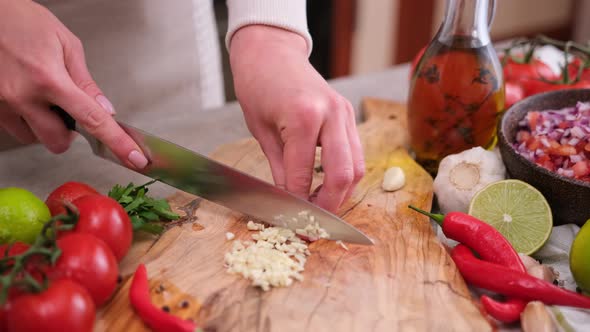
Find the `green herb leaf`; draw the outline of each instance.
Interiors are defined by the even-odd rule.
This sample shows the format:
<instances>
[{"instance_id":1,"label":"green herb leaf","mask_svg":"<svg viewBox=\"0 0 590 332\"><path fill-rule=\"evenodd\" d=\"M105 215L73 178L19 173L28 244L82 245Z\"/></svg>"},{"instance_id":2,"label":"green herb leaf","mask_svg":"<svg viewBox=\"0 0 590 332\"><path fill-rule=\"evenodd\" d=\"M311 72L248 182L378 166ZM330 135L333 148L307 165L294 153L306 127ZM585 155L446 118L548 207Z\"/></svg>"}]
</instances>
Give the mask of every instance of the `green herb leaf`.
<instances>
[{"instance_id":1,"label":"green herb leaf","mask_svg":"<svg viewBox=\"0 0 590 332\"><path fill-rule=\"evenodd\" d=\"M145 184L137 186L131 183L124 187L117 184L109 191L108 196L116 200L125 210L130 217L134 231L142 231L154 234L161 234L164 230L162 223L166 221L175 220L181 217L172 211L168 203L165 199L156 199L147 195L149 190L148 186L156 182L153 180Z\"/></svg>"},{"instance_id":2,"label":"green herb leaf","mask_svg":"<svg viewBox=\"0 0 590 332\"><path fill-rule=\"evenodd\" d=\"M153 234L157 235L162 233L164 231L164 227L162 225L155 223L145 223L147 224L143 224L139 229L139 230Z\"/></svg>"}]
</instances>

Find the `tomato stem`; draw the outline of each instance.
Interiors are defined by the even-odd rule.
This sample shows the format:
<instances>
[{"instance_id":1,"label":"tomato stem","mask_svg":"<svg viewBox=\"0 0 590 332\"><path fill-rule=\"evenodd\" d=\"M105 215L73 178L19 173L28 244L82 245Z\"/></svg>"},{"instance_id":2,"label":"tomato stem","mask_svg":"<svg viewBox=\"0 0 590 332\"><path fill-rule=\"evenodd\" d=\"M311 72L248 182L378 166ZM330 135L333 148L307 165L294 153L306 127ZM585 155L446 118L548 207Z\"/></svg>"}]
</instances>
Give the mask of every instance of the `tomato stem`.
<instances>
[{"instance_id":1,"label":"tomato stem","mask_svg":"<svg viewBox=\"0 0 590 332\"><path fill-rule=\"evenodd\" d=\"M53 217L45 223L40 233L36 237L34 242L25 252L15 255L8 255L9 249L4 253L4 257L0 258L0 273L10 271L6 276L0 276L0 306L6 302L10 289L17 286L21 286L37 292L43 291L48 286L44 283L43 285L36 281L25 269L29 260L33 258L38 259L42 259L53 265L61 255L61 250L55 245L57 234L60 230L70 229L78 220L78 215L77 211L66 206L67 214Z\"/></svg>"}]
</instances>

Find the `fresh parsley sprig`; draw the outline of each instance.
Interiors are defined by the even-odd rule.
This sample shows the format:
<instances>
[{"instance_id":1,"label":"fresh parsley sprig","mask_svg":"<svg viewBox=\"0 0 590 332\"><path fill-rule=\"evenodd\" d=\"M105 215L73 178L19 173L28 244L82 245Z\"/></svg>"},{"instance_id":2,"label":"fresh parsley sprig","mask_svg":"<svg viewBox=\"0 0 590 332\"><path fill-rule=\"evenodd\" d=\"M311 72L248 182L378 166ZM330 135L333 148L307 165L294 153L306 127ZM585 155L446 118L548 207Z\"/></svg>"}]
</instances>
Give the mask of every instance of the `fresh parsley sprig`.
<instances>
[{"instance_id":1,"label":"fresh parsley sprig","mask_svg":"<svg viewBox=\"0 0 590 332\"><path fill-rule=\"evenodd\" d=\"M138 186L130 183L125 187L120 185L116 185L109 191L108 196L119 202L124 208L130 217L134 231L139 230L154 234L161 234L164 230L163 221L179 220L180 216L172 211L168 203L165 199L155 199L147 195L149 185L153 184L155 180L149 182Z\"/></svg>"}]
</instances>

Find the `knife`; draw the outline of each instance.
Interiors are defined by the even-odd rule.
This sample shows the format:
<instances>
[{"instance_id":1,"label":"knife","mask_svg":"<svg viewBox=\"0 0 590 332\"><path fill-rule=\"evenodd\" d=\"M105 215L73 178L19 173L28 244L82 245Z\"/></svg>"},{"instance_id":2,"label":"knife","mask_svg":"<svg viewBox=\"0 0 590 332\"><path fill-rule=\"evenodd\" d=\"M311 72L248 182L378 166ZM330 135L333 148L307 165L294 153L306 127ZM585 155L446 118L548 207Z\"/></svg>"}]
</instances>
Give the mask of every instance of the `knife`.
<instances>
[{"instance_id":1,"label":"knife","mask_svg":"<svg viewBox=\"0 0 590 332\"><path fill-rule=\"evenodd\" d=\"M352 243L372 245L373 241L357 229L331 213L282 189L192 151L126 124L118 122L121 127L138 145L143 151L150 163L142 170L130 169L118 159L109 148L76 124L75 120L61 108L52 105L51 109L60 116L69 130L75 130L88 141L94 154L149 177L228 208L276 226L288 228L294 231L303 228L312 222L316 222L328 233L331 240L340 240Z\"/></svg>"}]
</instances>

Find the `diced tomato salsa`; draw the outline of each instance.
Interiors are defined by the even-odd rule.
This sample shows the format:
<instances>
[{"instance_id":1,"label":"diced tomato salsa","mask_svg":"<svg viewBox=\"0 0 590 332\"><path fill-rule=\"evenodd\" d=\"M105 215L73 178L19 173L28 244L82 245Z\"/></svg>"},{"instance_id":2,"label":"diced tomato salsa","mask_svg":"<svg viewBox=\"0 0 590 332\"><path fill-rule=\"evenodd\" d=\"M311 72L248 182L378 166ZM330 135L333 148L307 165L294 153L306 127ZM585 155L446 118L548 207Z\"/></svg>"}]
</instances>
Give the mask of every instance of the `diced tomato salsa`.
<instances>
[{"instance_id":1,"label":"diced tomato salsa","mask_svg":"<svg viewBox=\"0 0 590 332\"><path fill-rule=\"evenodd\" d=\"M519 130L516 137L515 149L524 157L540 166L564 176L590 182L590 103L578 102L576 106L558 110L530 111L519 124Z\"/></svg>"}]
</instances>

